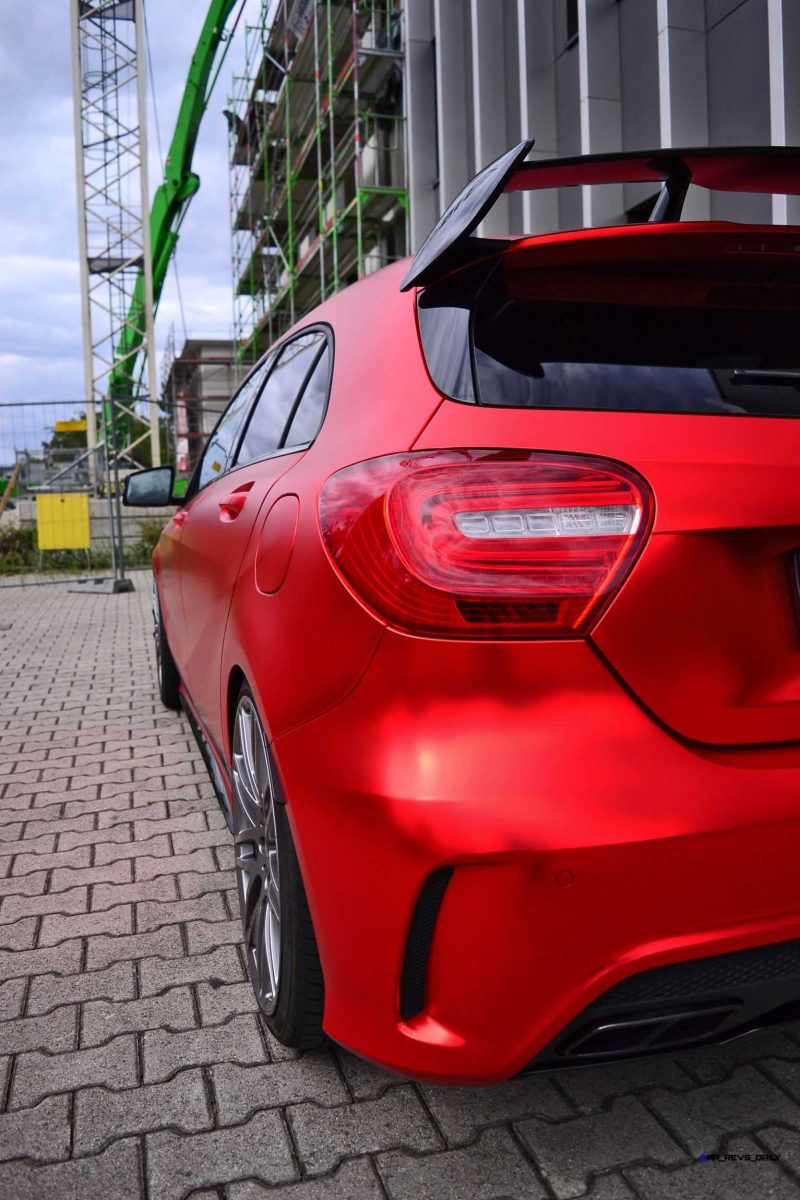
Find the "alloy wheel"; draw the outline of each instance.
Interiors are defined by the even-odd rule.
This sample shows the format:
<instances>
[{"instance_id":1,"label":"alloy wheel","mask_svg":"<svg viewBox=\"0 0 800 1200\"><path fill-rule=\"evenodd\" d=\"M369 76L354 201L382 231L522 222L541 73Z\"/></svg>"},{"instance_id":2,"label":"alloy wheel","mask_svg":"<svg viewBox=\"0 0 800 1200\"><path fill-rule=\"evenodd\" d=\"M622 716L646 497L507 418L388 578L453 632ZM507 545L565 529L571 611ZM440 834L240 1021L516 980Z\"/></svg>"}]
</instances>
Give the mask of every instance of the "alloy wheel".
<instances>
[{"instance_id":1,"label":"alloy wheel","mask_svg":"<svg viewBox=\"0 0 800 1200\"><path fill-rule=\"evenodd\" d=\"M263 728L250 697L244 694L239 702L235 719L233 744L234 824L234 846L240 904L249 972L259 1005L266 1015L273 1013L277 1004L281 958L281 916L279 866L273 787Z\"/></svg>"}]
</instances>

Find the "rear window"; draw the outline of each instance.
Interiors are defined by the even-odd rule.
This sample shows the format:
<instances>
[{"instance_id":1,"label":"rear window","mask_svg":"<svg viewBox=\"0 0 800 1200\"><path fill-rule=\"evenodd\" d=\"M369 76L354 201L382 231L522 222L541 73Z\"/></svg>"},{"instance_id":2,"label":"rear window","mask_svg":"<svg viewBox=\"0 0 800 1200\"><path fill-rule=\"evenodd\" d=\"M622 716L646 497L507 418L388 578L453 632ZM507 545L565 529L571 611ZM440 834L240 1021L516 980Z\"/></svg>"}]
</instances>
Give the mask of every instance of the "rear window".
<instances>
[{"instance_id":1,"label":"rear window","mask_svg":"<svg viewBox=\"0 0 800 1200\"><path fill-rule=\"evenodd\" d=\"M428 366L435 383L454 399L491 406L785 417L800 417L800 357L797 347L800 290L773 265L767 270L748 265L746 278L726 264L660 264L657 276L652 267L615 269L506 272L501 262L489 272L466 272L420 293L420 327Z\"/></svg>"}]
</instances>

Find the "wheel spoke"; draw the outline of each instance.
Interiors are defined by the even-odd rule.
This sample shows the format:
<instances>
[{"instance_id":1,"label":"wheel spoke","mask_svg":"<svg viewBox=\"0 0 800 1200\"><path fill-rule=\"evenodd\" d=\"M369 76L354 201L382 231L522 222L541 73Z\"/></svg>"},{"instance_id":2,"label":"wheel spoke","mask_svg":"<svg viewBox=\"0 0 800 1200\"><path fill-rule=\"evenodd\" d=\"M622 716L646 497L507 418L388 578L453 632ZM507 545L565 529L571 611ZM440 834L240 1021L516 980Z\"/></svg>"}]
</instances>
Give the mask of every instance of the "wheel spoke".
<instances>
[{"instance_id":1,"label":"wheel spoke","mask_svg":"<svg viewBox=\"0 0 800 1200\"><path fill-rule=\"evenodd\" d=\"M253 924L256 911L260 903L263 891L260 876L240 870L238 874L239 890L243 927L246 940L252 940Z\"/></svg>"},{"instance_id":2,"label":"wheel spoke","mask_svg":"<svg viewBox=\"0 0 800 1200\"><path fill-rule=\"evenodd\" d=\"M269 907L264 898L259 906L259 910L256 930L258 941L257 959L258 963L258 985L262 1002L269 1004L273 997L275 990L268 938L269 922Z\"/></svg>"},{"instance_id":3,"label":"wheel spoke","mask_svg":"<svg viewBox=\"0 0 800 1200\"><path fill-rule=\"evenodd\" d=\"M247 783L246 772L243 756L234 751L233 758L233 780L239 807L245 828L242 832L246 832L250 834L260 826L262 819L258 798L253 794ZM242 825L241 821L236 824Z\"/></svg>"},{"instance_id":4,"label":"wheel spoke","mask_svg":"<svg viewBox=\"0 0 800 1200\"><path fill-rule=\"evenodd\" d=\"M280 963L280 922L267 902L265 905L265 925L264 930L265 956L269 977L269 989L272 996L276 995Z\"/></svg>"},{"instance_id":5,"label":"wheel spoke","mask_svg":"<svg viewBox=\"0 0 800 1200\"><path fill-rule=\"evenodd\" d=\"M251 828L257 827L261 822L262 818L260 793L253 769L252 746L254 716L242 703L237 714L233 752L234 781L241 810Z\"/></svg>"},{"instance_id":6,"label":"wheel spoke","mask_svg":"<svg viewBox=\"0 0 800 1200\"><path fill-rule=\"evenodd\" d=\"M277 873L278 864L277 861L277 851L268 856L268 865L266 883L266 893L270 906L278 918L280 917L280 900L279 885Z\"/></svg>"},{"instance_id":7,"label":"wheel spoke","mask_svg":"<svg viewBox=\"0 0 800 1200\"><path fill-rule=\"evenodd\" d=\"M263 732L259 722L253 721L252 753L253 757L253 775L257 793L262 804L271 799L271 779L267 760L266 745Z\"/></svg>"},{"instance_id":8,"label":"wheel spoke","mask_svg":"<svg viewBox=\"0 0 800 1200\"><path fill-rule=\"evenodd\" d=\"M274 803L271 796L265 817L265 837L266 845L268 850L276 847L277 843L277 836L276 832Z\"/></svg>"},{"instance_id":9,"label":"wheel spoke","mask_svg":"<svg viewBox=\"0 0 800 1200\"><path fill-rule=\"evenodd\" d=\"M242 751L248 788L255 800L260 803L261 795L256 774L255 760L254 756L256 735L254 713L243 705L241 710L242 730Z\"/></svg>"}]
</instances>

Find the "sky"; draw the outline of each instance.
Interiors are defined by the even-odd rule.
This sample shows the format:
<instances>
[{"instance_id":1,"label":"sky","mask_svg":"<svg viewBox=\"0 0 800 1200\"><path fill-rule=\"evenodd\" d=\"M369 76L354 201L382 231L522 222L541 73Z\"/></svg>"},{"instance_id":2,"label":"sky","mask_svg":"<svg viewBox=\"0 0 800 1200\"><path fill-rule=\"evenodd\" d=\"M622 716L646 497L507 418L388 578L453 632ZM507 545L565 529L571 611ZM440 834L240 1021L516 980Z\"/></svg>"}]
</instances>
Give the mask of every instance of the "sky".
<instances>
[{"instance_id":1,"label":"sky","mask_svg":"<svg viewBox=\"0 0 800 1200\"><path fill-rule=\"evenodd\" d=\"M70 45L69 0L43 0L15 5L7 0L0 4L0 139L3 164L0 173L0 403L80 398L84 392L82 358ZM233 74L244 65L244 24L258 15L258 0L249 0L202 125L193 166L202 181L182 227L177 257L188 334L230 335L232 310L226 121L223 116ZM207 8L205 0L147 0L147 15L159 122L165 151L170 140L189 65ZM170 272L156 320L156 341L161 353L173 322L180 338L182 330L174 270ZM161 175L152 113L149 126L149 179L151 194Z\"/></svg>"}]
</instances>

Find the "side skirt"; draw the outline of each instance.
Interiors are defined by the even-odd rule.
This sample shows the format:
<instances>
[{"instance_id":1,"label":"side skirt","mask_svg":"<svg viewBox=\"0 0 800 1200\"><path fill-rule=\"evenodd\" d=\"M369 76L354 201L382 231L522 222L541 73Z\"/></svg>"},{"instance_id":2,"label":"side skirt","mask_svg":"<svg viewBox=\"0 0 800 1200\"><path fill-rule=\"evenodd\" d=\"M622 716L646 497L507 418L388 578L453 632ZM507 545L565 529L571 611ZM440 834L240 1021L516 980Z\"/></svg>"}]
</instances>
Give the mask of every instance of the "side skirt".
<instances>
[{"instance_id":1,"label":"side skirt","mask_svg":"<svg viewBox=\"0 0 800 1200\"><path fill-rule=\"evenodd\" d=\"M182 708L186 715L206 767L228 828L232 834L233 830L231 807L232 789L229 774L226 766L218 754L210 739L206 736L199 717L196 713L183 684L181 682L179 694Z\"/></svg>"}]
</instances>

